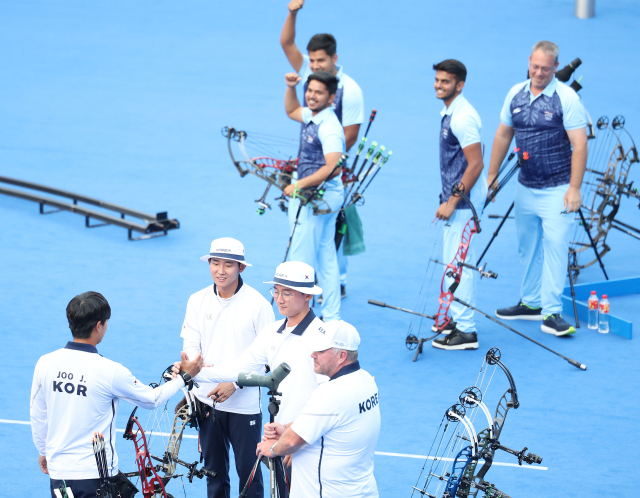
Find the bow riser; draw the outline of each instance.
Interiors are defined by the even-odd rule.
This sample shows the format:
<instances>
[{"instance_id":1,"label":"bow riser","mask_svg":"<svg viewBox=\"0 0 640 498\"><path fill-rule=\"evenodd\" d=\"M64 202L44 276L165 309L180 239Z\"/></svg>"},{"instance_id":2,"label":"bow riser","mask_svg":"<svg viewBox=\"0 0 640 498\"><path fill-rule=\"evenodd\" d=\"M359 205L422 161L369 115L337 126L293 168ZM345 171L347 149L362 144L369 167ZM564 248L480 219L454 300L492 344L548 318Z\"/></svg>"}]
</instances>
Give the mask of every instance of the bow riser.
<instances>
[{"instance_id":1,"label":"bow riser","mask_svg":"<svg viewBox=\"0 0 640 498\"><path fill-rule=\"evenodd\" d=\"M163 481L157 473L151 461L151 457L148 449L146 437L144 431L137 418L132 414L130 417L124 437L133 441L136 455L136 462L141 482L142 493L144 498L166 498L166 493Z\"/></svg>"}]
</instances>

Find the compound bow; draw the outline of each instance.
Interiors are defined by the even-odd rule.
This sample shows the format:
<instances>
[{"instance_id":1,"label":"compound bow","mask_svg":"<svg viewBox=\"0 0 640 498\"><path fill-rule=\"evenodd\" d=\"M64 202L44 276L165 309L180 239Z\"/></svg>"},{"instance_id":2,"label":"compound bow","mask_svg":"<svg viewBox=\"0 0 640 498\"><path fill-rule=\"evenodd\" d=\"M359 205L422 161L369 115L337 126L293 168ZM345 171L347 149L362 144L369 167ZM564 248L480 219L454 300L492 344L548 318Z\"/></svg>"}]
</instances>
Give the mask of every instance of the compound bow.
<instances>
[{"instance_id":1,"label":"compound bow","mask_svg":"<svg viewBox=\"0 0 640 498\"><path fill-rule=\"evenodd\" d=\"M492 348L487 352L475 386L465 389L459 397L458 402L446 411L437 433L431 446L430 453L438 439L444 420L448 421L442 431L435 457L430 455L425 462L413 492L431 498L458 498L476 497L481 490L485 497L509 497L486 480L485 476L493 464L496 451L501 450L513 455L518 459L518 463L539 464L543 461L537 454L527 453L527 447L520 451L513 450L501 444L499 440L508 411L519 407L518 395L514 380L509 370L500 360L501 354L499 348ZM510 386L500 398L493 417L484 402L482 389L489 366L499 366L506 376ZM476 434L473 423L478 408L482 412L487 420L487 427ZM417 487L423 474L428 460L433 460L422 489ZM461 434L461 427L453 425L455 429L443 448L443 443L451 425L460 422L467 436ZM483 390L486 393L493 377L493 372ZM482 459L484 463L476 474L477 465ZM470 443L458 451L463 440ZM430 492L433 485L437 488ZM444 490L440 490L444 482Z\"/></svg>"},{"instance_id":2,"label":"compound bow","mask_svg":"<svg viewBox=\"0 0 640 498\"><path fill-rule=\"evenodd\" d=\"M198 460L190 464L178 457L184 432L186 426L198 428L198 405L195 397L185 385L183 389L185 397L185 404L176 411L170 432L160 431L160 425L167 415L167 409L168 401L163 407L159 417L154 413L151 431L144 429L135 415L137 407L132 412L123 437L134 442L138 472L123 474L127 477L139 476L143 498L173 498L167 491L168 482L172 479L182 478L183 474L176 474L177 465L185 467L188 471L186 477L191 484L194 477L200 478L207 477L215 478L217 473L204 467L198 468ZM155 456L149 452L155 435L168 435L165 452L162 457ZM160 383L171 380L171 365L162 374ZM146 425L149 426L152 419L150 414ZM155 389L160 384L150 383ZM152 459L160 463L153 466ZM183 493L186 498L186 491L183 484ZM152 437L147 440L147 433Z\"/></svg>"},{"instance_id":3,"label":"compound bow","mask_svg":"<svg viewBox=\"0 0 640 498\"><path fill-rule=\"evenodd\" d=\"M625 121L623 116L616 116L610 126L608 117L603 116L597 122L595 131L591 124L588 132L590 140L588 162L582 189L584 219L576 229L572 238L570 252L571 270L576 277L582 269L591 266L611 250L606 240L610 229L614 228L636 238L640 238L638 229L628 225L615 219L620 209L622 197L640 199L640 195L628 178L631 166L639 161L636 147L632 137L624 127ZM587 237L592 239L596 256L580 263L579 256L591 253L591 244ZM626 151L623 141L629 143ZM587 227L589 235L584 231ZM606 166L601 165L606 162Z\"/></svg>"},{"instance_id":4,"label":"compound bow","mask_svg":"<svg viewBox=\"0 0 640 498\"><path fill-rule=\"evenodd\" d=\"M479 272L481 277L497 278L497 274L486 270L486 264L482 267L473 266L465 262L471 240L474 234L480 233L480 226L476 211L471 200L464 194L464 185L459 184L452 187L452 194L462 197L469 205L472 212L472 216L465 226L463 231L458 249L452 261L445 269L441 282L438 312L434 316L393 306L371 299L367 302L376 306L387 307L436 321L431 330L436 334L426 338L419 338L412 333L413 321L410 326L409 332L405 340L406 347L410 350L415 350L414 363L422 352L424 343L429 341L440 335L445 327L451 323L451 319L448 314L449 309L453 301L474 311L567 361L574 366L582 370L587 370L586 365L565 356L553 350L468 303L453 295L460 283L464 268ZM446 285L446 277L453 280L450 285ZM428 290L423 300L427 303L429 294ZM430 258L430 262L441 264L437 260ZM418 297L422 297L422 288ZM427 274L430 266L427 266Z\"/></svg>"},{"instance_id":5,"label":"compound bow","mask_svg":"<svg viewBox=\"0 0 640 498\"><path fill-rule=\"evenodd\" d=\"M266 209L271 209L271 205L267 201L267 196L272 186L282 192L293 180L293 175L297 169L298 158L284 160L265 156L251 157L247 151L249 136L247 132L228 127L222 128L222 134L227 140L228 150L232 161L241 177L252 174L267 182L267 186L261 197L255 201L259 206L257 212L260 216L265 213ZM376 149L377 143L373 142L358 173L354 173L354 169L367 139L365 134L358 148L358 153L351 168L344 165L341 177L344 185L350 187L349 192L339 210L340 212L354 204L362 205L364 201L363 192L369 186L381 168L388 161L391 151L383 157L384 145L374 154L370 167L363 172L364 167ZM309 188L297 191L295 195L299 197L304 205L309 204L313 207L314 216L332 213L331 207L320 197L313 195L314 189ZM262 147L266 146L264 140L268 139L282 142L291 147L293 141L251 133L263 139L257 142ZM288 200L283 194L276 198L280 208L283 212L288 212ZM233 150L233 142L237 143L238 147L244 158L242 161L235 158ZM271 151L275 155L281 154L280 150ZM368 177L369 183L363 185ZM373 121L374 111L369 124ZM364 185L362 192L358 190ZM355 186L355 193L351 194Z\"/></svg>"},{"instance_id":6,"label":"compound bow","mask_svg":"<svg viewBox=\"0 0 640 498\"><path fill-rule=\"evenodd\" d=\"M466 194L464 185L461 183L453 186L451 195L461 197L467 202L471 209L471 216L463 229L460 242L455 255L451 262L447 264L442 276L438 301L439 305L436 315L426 315L418 313L413 313L435 320L432 330L437 333L427 338L418 338L410 329L405 341L407 348L411 350L416 349L415 361L423 349L423 344L440 335L445 327L451 323L451 319L448 313L450 307L454 299L454 293L459 285L464 268L479 272L481 276L486 276L497 279L497 274L486 270L486 266L481 268L465 263L472 238L476 234L481 232L480 222L474 205ZM371 304L380 305L385 303L370 300ZM431 257L430 262L441 264L438 260ZM430 271L428 265L426 273Z\"/></svg>"}]
</instances>

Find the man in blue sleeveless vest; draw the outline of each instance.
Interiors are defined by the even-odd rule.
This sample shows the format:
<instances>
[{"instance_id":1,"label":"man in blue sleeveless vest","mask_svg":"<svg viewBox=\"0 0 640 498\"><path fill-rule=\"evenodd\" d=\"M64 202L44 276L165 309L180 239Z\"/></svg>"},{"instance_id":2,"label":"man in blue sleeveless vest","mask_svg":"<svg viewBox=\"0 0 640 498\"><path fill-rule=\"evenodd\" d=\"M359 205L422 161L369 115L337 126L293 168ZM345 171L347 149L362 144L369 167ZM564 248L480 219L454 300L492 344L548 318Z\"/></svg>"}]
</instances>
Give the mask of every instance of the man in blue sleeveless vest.
<instances>
[{"instance_id":1,"label":"man in blue sleeveless vest","mask_svg":"<svg viewBox=\"0 0 640 498\"><path fill-rule=\"evenodd\" d=\"M586 166L587 154L586 111L574 90L557 80L554 75L558 65L558 47L553 42L541 41L534 46L529 61L530 80L516 85L508 93L501 114L501 123L495 135L488 178L490 187L515 135L517 148L529 155L519 173L515 197L515 217L523 277L519 303L512 307L496 310L496 316L506 319L543 320L541 331L558 336L573 334L576 330L562 318L562 294L568 267L569 230L576 215L570 214L581 207L580 189Z\"/></svg>"},{"instance_id":2,"label":"man in blue sleeveless vest","mask_svg":"<svg viewBox=\"0 0 640 498\"><path fill-rule=\"evenodd\" d=\"M301 107L296 94L296 85L302 80L297 73L290 73L285 76L287 87L285 98L285 110L290 118L303 124L301 132L297 177L296 181L284 189L284 195L291 197L288 211L290 226L293 227L301 198L295 197L295 191L317 187L331 174L345 150L344 131L331 106L337 90L338 82L335 76L326 72L316 72L308 77L305 97L308 107ZM323 200L332 213L313 215L313 206L307 205L302 208L289 252L289 259L303 262L315 268L318 281L323 290L322 314L325 321L340 320L340 279L334 238L337 213L342 203L344 194L340 171L336 171L331 179L325 183Z\"/></svg>"},{"instance_id":3,"label":"man in blue sleeveless vest","mask_svg":"<svg viewBox=\"0 0 640 498\"><path fill-rule=\"evenodd\" d=\"M472 215L470 207L467 202L460 197L451 195L452 186L462 183L474 207L480 204L486 197L487 190L484 177L481 138L481 121L479 115L462 94L467 74L466 68L460 61L449 59L434 65L436 73L434 86L437 98L443 101L445 105L441 112L440 153L440 169L442 184L441 203L434 216L445 222L443 237L443 259L446 264L453 260L458 250L464 229ZM452 322L443 330L444 337L433 341L432 346L440 349L453 350L478 349L477 334L473 311L453 301L449 309ZM455 295L471 305L475 305L475 275L470 269L463 269L460 283L456 290ZM467 260L475 261L472 245L467 254ZM446 286L451 285L453 279L447 279Z\"/></svg>"},{"instance_id":4,"label":"man in blue sleeveless vest","mask_svg":"<svg viewBox=\"0 0 640 498\"><path fill-rule=\"evenodd\" d=\"M290 64L305 83L305 92L308 77L312 72L325 71L337 77L339 81L338 87L332 106L344 129L347 152L357 142L360 127L365 121L363 94L357 83L343 72L343 67L337 64L338 56L336 52L337 47L335 38L330 34L316 34L310 40L307 46L308 55L303 55L295 43L295 25L298 12L304 5L304 0L293 0L288 4L289 12L281 34L281 45ZM347 270L347 257L343 255L343 248L342 243L337 252L340 269L341 287L341 298L346 297ZM305 100L302 106L306 106Z\"/></svg>"}]
</instances>

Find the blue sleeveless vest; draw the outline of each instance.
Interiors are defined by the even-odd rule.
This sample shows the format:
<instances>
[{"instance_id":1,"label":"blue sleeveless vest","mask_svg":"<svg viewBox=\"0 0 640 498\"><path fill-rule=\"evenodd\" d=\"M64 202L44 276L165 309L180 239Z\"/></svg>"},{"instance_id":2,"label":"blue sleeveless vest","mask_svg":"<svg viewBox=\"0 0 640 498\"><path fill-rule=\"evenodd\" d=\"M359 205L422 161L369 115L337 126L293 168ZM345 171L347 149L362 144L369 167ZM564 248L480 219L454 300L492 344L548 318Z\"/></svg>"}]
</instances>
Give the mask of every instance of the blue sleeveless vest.
<instances>
[{"instance_id":1,"label":"blue sleeveless vest","mask_svg":"<svg viewBox=\"0 0 640 498\"><path fill-rule=\"evenodd\" d=\"M453 186L460 182L467 168L468 164L458 140L451 131L450 126L452 115L445 115L442 119L441 123L440 144L440 167L442 183L442 192L440 196L440 202L444 204L451 196L451 190ZM470 209L470 205L462 198L457 205L455 209ZM468 190L465 194L469 195Z\"/></svg>"},{"instance_id":2,"label":"blue sleeveless vest","mask_svg":"<svg viewBox=\"0 0 640 498\"><path fill-rule=\"evenodd\" d=\"M339 87L334 98L332 105L332 107L340 123L342 124L342 99L344 91L344 87ZM308 107L306 101L306 93L308 86L308 81L304 83L303 103L303 107Z\"/></svg>"},{"instance_id":3,"label":"blue sleeveless vest","mask_svg":"<svg viewBox=\"0 0 640 498\"><path fill-rule=\"evenodd\" d=\"M530 104L530 92L524 87L513 99L510 105L517 147L523 152L528 152L529 158L523 165L519 173L518 181L526 187L538 189L553 187L569 183L571 175L571 160L572 152L570 142L563 124L563 112L561 102L556 91L551 97L542 94Z\"/></svg>"},{"instance_id":4,"label":"blue sleeveless vest","mask_svg":"<svg viewBox=\"0 0 640 498\"><path fill-rule=\"evenodd\" d=\"M301 128L300 147L298 155L298 165L297 169L298 175L298 179L302 179L313 174L319 169L326 164L321 142L318 135L318 125L311 120L308 124L302 124Z\"/></svg>"}]
</instances>

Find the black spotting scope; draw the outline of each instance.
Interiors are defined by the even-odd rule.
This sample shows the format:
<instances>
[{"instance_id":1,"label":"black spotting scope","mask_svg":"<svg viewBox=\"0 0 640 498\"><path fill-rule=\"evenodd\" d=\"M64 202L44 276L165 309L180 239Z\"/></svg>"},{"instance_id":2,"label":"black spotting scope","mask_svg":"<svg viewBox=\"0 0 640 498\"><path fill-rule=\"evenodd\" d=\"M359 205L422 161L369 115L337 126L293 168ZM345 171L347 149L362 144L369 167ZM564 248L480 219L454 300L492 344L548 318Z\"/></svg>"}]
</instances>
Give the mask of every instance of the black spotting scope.
<instances>
[{"instance_id":1,"label":"black spotting scope","mask_svg":"<svg viewBox=\"0 0 640 498\"><path fill-rule=\"evenodd\" d=\"M563 82L567 82L570 78L575 70L582 64L581 58L575 58L572 62L556 72L555 76L559 81Z\"/></svg>"},{"instance_id":2,"label":"black spotting scope","mask_svg":"<svg viewBox=\"0 0 640 498\"><path fill-rule=\"evenodd\" d=\"M287 363L282 363L277 367L268 375L259 375L251 373L243 373L239 374L237 384L242 387L247 386L252 386L265 387L272 391L276 391L280 383L288 376L291 371L291 367Z\"/></svg>"}]
</instances>

